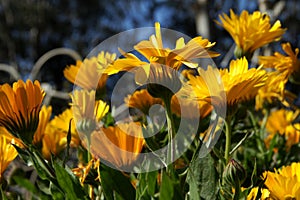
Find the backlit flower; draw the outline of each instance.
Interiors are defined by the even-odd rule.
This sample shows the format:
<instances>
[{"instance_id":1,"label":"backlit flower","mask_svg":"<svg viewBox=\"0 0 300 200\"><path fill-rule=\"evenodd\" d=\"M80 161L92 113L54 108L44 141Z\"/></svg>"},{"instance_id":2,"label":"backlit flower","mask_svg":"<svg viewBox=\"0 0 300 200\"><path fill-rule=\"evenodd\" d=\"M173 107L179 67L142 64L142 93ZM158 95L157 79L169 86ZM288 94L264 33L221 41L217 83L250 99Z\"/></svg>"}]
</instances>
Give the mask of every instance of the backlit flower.
<instances>
[{"instance_id":1,"label":"backlit flower","mask_svg":"<svg viewBox=\"0 0 300 200\"><path fill-rule=\"evenodd\" d=\"M78 61L77 60L76 65L71 65L67 67L64 71L64 75L66 78L68 80L74 84L84 89L89 90L93 90L93 89L97 91L97 95L101 95L105 94L106 87L106 83L108 76L105 72L106 67L115 61L116 57L116 54L111 54L107 52L102 51L96 56L89 58L86 59L82 61Z\"/></svg>"},{"instance_id":2,"label":"backlit flower","mask_svg":"<svg viewBox=\"0 0 300 200\"><path fill-rule=\"evenodd\" d=\"M51 115L52 111L52 107L51 106L45 107L47 106L43 106L41 109L39 116L39 123L36 131L34 135L33 144L35 144L39 146L42 141L43 137L44 136L46 127L50 120Z\"/></svg>"},{"instance_id":3,"label":"backlit flower","mask_svg":"<svg viewBox=\"0 0 300 200\"><path fill-rule=\"evenodd\" d=\"M118 168L131 165L137 160L139 155L142 150L144 143L144 139L142 133L142 129L139 123L130 122L132 123L120 124L116 126L111 126L106 128L102 128L98 131L94 131L91 136L91 152L94 157L102 159L109 162L113 165Z\"/></svg>"},{"instance_id":4,"label":"backlit flower","mask_svg":"<svg viewBox=\"0 0 300 200\"><path fill-rule=\"evenodd\" d=\"M49 125L53 127L61 132L63 132L66 137L69 130L69 126L71 128L70 130L71 132L71 145L75 147L79 145L80 144L80 140L76 127L73 117L73 113L71 108L65 109L62 113L56 116L51 120ZM71 123L71 127L70 126L70 122Z\"/></svg>"},{"instance_id":5,"label":"backlit flower","mask_svg":"<svg viewBox=\"0 0 300 200\"><path fill-rule=\"evenodd\" d=\"M273 56L259 56L259 63L263 65L266 68L274 68L280 72L283 73L286 78L288 78L291 74L296 73L296 74L300 72L300 60L296 59L299 53L299 49L297 48L295 49L295 53L292 49L290 43L285 43L281 45L283 50L286 54L287 55L284 55L278 52L275 52Z\"/></svg>"},{"instance_id":6,"label":"backlit flower","mask_svg":"<svg viewBox=\"0 0 300 200\"><path fill-rule=\"evenodd\" d=\"M11 162L12 161L14 160L17 155L17 152L13 145L10 144L11 141L9 140L5 137L1 135L0 136L0 183L3 178L3 174L5 170Z\"/></svg>"},{"instance_id":7,"label":"backlit flower","mask_svg":"<svg viewBox=\"0 0 300 200\"><path fill-rule=\"evenodd\" d=\"M21 139L28 144L32 142L34 134L37 128L39 119L39 113L43 98L44 98L44 93L41 89L38 80L33 83L29 80L26 81L26 83L20 80L15 82L12 87L7 84L0 86L0 125L5 127L8 131L16 137Z\"/></svg>"},{"instance_id":8,"label":"backlit flower","mask_svg":"<svg viewBox=\"0 0 300 200\"><path fill-rule=\"evenodd\" d=\"M289 107L291 101L292 102L295 98L295 96L290 92L285 89L285 85L287 81L284 74L281 73L277 71L273 71L275 72L270 72L268 73L268 77L265 85L258 90L258 94L256 96L256 103L255 107L258 111L258 109L263 109L264 105L271 104L277 101L281 102L285 106Z\"/></svg>"},{"instance_id":9,"label":"backlit flower","mask_svg":"<svg viewBox=\"0 0 300 200\"><path fill-rule=\"evenodd\" d=\"M258 89L264 85L267 78L266 71L259 69L251 68L253 69L248 69L248 63L246 58L231 61L229 69L223 69L219 70L210 66L205 70L199 67L199 72L200 76L190 76L189 82L193 89L196 95L199 100L205 100L212 103L213 106L217 107L226 106L226 104L230 106L234 105L240 102L246 101L254 98L257 93Z\"/></svg>"},{"instance_id":10,"label":"backlit flower","mask_svg":"<svg viewBox=\"0 0 300 200\"><path fill-rule=\"evenodd\" d=\"M132 95L128 95L124 100L128 107L132 108L136 108L143 112L144 114L148 115L150 107L156 104L161 104L163 103L161 99L159 98L155 98L150 95L146 89L141 89L143 90L135 91Z\"/></svg>"},{"instance_id":11,"label":"backlit flower","mask_svg":"<svg viewBox=\"0 0 300 200\"><path fill-rule=\"evenodd\" d=\"M282 167L283 168L276 170L275 168L275 172L273 172L267 171L263 173L262 178L266 180L265 181L264 183L270 192L270 195L271 199L300 199L300 163L292 163L291 165Z\"/></svg>"},{"instance_id":12,"label":"backlit flower","mask_svg":"<svg viewBox=\"0 0 300 200\"><path fill-rule=\"evenodd\" d=\"M192 60L199 58L209 58L218 56L220 54L208 50L216 43L210 43L208 39L204 39L200 36L196 37L192 39L186 44L183 38L179 38L176 42L175 49L172 49L164 47L161 32L160 25L157 21L155 24L155 35L150 36L149 40L144 40L135 45L134 49L141 54L148 60L148 63L157 63L170 67L176 70L178 70L183 63L188 67L195 68L199 65ZM126 53L121 51L121 52L125 58L118 59L114 64L107 69L108 74L116 73L120 71L128 71L137 67L144 66L147 62L144 62L137 58L134 54L130 53Z\"/></svg>"},{"instance_id":13,"label":"backlit flower","mask_svg":"<svg viewBox=\"0 0 300 200\"><path fill-rule=\"evenodd\" d=\"M94 130L96 129L97 124L105 115L108 111L109 109L108 105L104 102L100 100L95 100L95 92L94 90L90 91L84 90L75 90L71 96L72 100L72 106L73 116L75 121L76 127L79 132L86 133L90 133Z\"/></svg>"},{"instance_id":14,"label":"backlit flower","mask_svg":"<svg viewBox=\"0 0 300 200\"><path fill-rule=\"evenodd\" d=\"M284 135L286 142L287 150L289 150L291 146L300 142L300 123L294 123L293 125L293 122L299 114L299 111L294 112L290 110L289 110L282 109L271 112L271 113L267 120L266 125L266 129L268 133L268 135L266 139L265 140L267 146L268 146L270 141L275 135L276 134Z\"/></svg>"},{"instance_id":15,"label":"backlit flower","mask_svg":"<svg viewBox=\"0 0 300 200\"><path fill-rule=\"evenodd\" d=\"M236 44L237 47L235 53L237 58L244 56L248 57L252 57L253 52L257 49L271 42L279 40L284 33L286 29L281 28L281 23L277 20L272 26L270 23L270 18L269 16L258 11L256 11L251 14L244 10L239 16L235 14L231 9L230 11L230 18L227 14L219 15L221 22L222 23L216 22L221 26L228 31L231 36Z\"/></svg>"}]
</instances>

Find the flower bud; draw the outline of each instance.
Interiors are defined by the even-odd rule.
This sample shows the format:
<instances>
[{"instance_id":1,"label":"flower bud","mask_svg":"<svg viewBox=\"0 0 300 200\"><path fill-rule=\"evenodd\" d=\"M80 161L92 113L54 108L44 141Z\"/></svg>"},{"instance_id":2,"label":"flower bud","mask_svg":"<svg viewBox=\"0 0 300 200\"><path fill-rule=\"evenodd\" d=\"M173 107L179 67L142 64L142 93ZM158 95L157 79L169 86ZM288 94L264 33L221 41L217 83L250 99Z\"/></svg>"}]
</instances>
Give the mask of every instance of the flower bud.
<instances>
[{"instance_id":1,"label":"flower bud","mask_svg":"<svg viewBox=\"0 0 300 200\"><path fill-rule=\"evenodd\" d=\"M236 188L241 186L240 185L245 181L246 177L246 172L242 165L233 159L231 159L225 168L223 174L224 184L227 184L232 186Z\"/></svg>"}]
</instances>

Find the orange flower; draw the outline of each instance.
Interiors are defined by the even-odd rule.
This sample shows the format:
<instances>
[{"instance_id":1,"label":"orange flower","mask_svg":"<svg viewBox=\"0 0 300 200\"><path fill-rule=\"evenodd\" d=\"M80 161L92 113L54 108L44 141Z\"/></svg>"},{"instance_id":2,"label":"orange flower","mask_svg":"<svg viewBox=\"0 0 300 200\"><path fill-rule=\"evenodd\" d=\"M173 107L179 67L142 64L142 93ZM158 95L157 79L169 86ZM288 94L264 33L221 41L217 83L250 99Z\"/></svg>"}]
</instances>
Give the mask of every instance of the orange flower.
<instances>
[{"instance_id":1,"label":"orange flower","mask_svg":"<svg viewBox=\"0 0 300 200\"><path fill-rule=\"evenodd\" d=\"M7 84L0 86L0 125L4 126L11 134L21 139L28 144L32 142L34 134L36 130L38 125L39 115L40 108L44 97L44 93L41 89L38 81L33 82L28 79L25 84L22 80L18 80L20 81L15 82L12 87Z\"/></svg>"}]
</instances>

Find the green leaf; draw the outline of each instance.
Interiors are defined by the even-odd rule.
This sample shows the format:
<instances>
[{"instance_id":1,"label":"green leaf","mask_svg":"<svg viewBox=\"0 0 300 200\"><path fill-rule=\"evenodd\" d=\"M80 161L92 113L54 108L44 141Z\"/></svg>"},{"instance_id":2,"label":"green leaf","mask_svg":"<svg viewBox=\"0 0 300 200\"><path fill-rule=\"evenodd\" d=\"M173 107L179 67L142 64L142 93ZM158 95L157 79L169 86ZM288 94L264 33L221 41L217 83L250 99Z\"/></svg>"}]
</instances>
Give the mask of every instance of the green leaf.
<instances>
[{"instance_id":1,"label":"green leaf","mask_svg":"<svg viewBox=\"0 0 300 200\"><path fill-rule=\"evenodd\" d=\"M151 171L153 172L141 173L140 173L138 177L139 181L137 187L137 195L136 199L139 200L151 199L155 194L156 188L157 179L158 171Z\"/></svg>"},{"instance_id":2,"label":"green leaf","mask_svg":"<svg viewBox=\"0 0 300 200\"><path fill-rule=\"evenodd\" d=\"M180 191L180 186L178 177L174 177L174 174L172 177L170 176L165 172L162 175L162 180L161 184L160 191L159 199L161 200L176 199L181 200L179 199L184 199L181 194Z\"/></svg>"},{"instance_id":3,"label":"green leaf","mask_svg":"<svg viewBox=\"0 0 300 200\"><path fill-rule=\"evenodd\" d=\"M37 189L32 182L31 182L27 179L22 177L16 176L12 178L14 179L14 181L20 186L24 188L33 194L36 194L38 192Z\"/></svg>"},{"instance_id":4,"label":"green leaf","mask_svg":"<svg viewBox=\"0 0 300 200\"><path fill-rule=\"evenodd\" d=\"M71 171L67 168L65 168L61 166L56 162L53 163L57 179L59 185L64 192L67 199L88 199L88 198L79 182L79 181Z\"/></svg>"},{"instance_id":5,"label":"green leaf","mask_svg":"<svg viewBox=\"0 0 300 200\"><path fill-rule=\"evenodd\" d=\"M217 192L218 188L217 175L214 165L214 161L210 154L208 154L204 157L200 159L197 155L193 161L192 161L188 171L187 178L187 183L189 184L190 190L190 199L196 199L194 200L203 199L216 199Z\"/></svg>"},{"instance_id":6,"label":"green leaf","mask_svg":"<svg viewBox=\"0 0 300 200\"><path fill-rule=\"evenodd\" d=\"M121 172L106 166L103 164L101 164L100 174L101 180L101 185L106 199L110 200L114 200L114 193L118 193L122 198L126 200L130 200L135 199L135 190L130 181L129 177L126 176Z\"/></svg>"}]
</instances>

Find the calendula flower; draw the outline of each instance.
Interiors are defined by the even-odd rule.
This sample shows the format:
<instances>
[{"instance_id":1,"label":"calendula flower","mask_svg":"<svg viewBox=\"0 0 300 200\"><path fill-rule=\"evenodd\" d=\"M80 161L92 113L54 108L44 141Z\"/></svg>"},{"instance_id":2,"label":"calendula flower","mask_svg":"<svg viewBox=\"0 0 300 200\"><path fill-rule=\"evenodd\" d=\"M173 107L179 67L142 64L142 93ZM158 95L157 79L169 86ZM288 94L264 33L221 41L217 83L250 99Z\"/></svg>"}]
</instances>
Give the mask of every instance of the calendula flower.
<instances>
[{"instance_id":1,"label":"calendula flower","mask_svg":"<svg viewBox=\"0 0 300 200\"><path fill-rule=\"evenodd\" d=\"M45 134L45 130L48 123L49 123L52 111L52 107L51 106L45 107L47 106L43 106L41 109L39 116L39 123L36 131L34 135L33 144L40 146L44 135Z\"/></svg>"},{"instance_id":2,"label":"calendula flower","mask_svg":"<svg viewBox=\"0 0 300 200\"><path fill-rule=\"evenodd\" d=\"M263 65L266 68L274 68L280 72L287 78L291 75L294 74L299 74L300 70L300 60L296 59L299 53L299 49L297 48L295 49L295 53L292 49L290 43L285 43L281 45L283 50L286 54L287 55L284 55L278 52L275 52L273 56L259 56L259 63Z\"/></svg>"},{"instance_id":3,"label":"calendula flower","mask_svg":"<svg viewBox=\"0 0 300 200\"><path fill-rule=\"evenodd\" d=\"M69 108L65 110L60 114L56 116L50 121L49 126L54 127L52 128L59 130L57 131L64 133L66 137L68 133L70 131L71 131L71 143L72 147L77 147L80 143L80 139L78 133L76 129L76 125L73 118L73 113L71 108ZM70 127L70 130L69 129Z\"/></svg>"},{"instance_id":4,"label":"calendula flower","mask_svg":"<svg viewBox=\"0 0 300 200\"><path fill-rule=\"evenodd\" d=\"M112 126L95 131L91 135L91 151L92 155L96 158L100 158L100 160L104 160L110 163L115 167L120 168L126 166L130 166L137 160L145 142L143 137L141 125L137 123L132 122L128 123L119 124L116 126Z\"/></svg>"},{"instance_id":5,"label":"calendula flower","mask_svg":"<svg viewBox=\"0 0 300 200\"><path fill-rule=\"evenodd\" d=\"M284 33L285 33L286 29L281 28L281 23L277 20L272 26L270 23L270 18L269 16L258 11L256 11L251 14L244 10L239 16L235 14L231 9L230 11L230 18L227 14L219 15L221 22L222 23L216 22L221 26L226 30L227 30L233 39L236 45L235 56L238 58L245 56L248 58L251 58L254 51L259 48L271 42L279 40Z\"/></svg>"},{"instance_id":6,"label":"calendula flower","mask_svg":"<svg viewBox=\"0 0 300 200\"><path fill-rule=\"evenodd\" d=\"M275 172L273 172L267 171L263 173L262 177L265 181L264 183L270 192L270 195L271 199L277 199L275 200L286 199L300 199L300 163L292 163L291 165L282 167L283 168L276 170L275 168Z\"/></svg>"},{"instance_id":7,"label":"calendula flower","mask_svg":"<svg viewBox=\"0 0 300 200\"><path fill-rule=\"evenodd\" d=\"M196 95L199 100L205 100L212 103L213 106L218 107L227 106L225 105L232 106L237 104L237 103L249 100L255 97L259 88L261 88L265 83L267 79L266 71L259 69L261 68L255 69L256 68L248 69L248 62L246 58L242 58L240 59L231 61L229 69L223 69L219 70L210 66L205 70L199 67L199 72L200 76L189 76L189 82L192 87Z\"/></svg>"},{"instance_id":8,"label":"calendula flower","mask_svg":"<svg viewBox=\"0 0 300 200\"><path fill-rule=\"evenodd\" d=\"M258 197L259 187L255 187L253 188L252 188L247 197L247 200L256 200ZM261 188L260 191L261 196L260 197L261 200L266 200L270 199L270 195L269 197L270 193L269 190L264 188Z\"/></svg>"},{"instance_id":9,"label":"calendula flower","mask_svg":"<svg viewBox=\"0 0 300 200\"><path fill-rule=\"evenodd\" d=\"M6 169L11 162L12 161L14 160L17 155L17 152L15 148L10 144L11 140L7 139L5 136L1 135L0 136L0 182L1 182L3 178L3 174Z\"/></svg>"},{"instance_id":10,"label":"calendula flower","mask_svg":"<svg viewBox=\"0 0 300 200\"><path fill-rule=\"evenodd\" d=\"M293 123L296 118L299 114L299 110L294 112L290 110L281 109L279 110L273 111L268 118L266 124L266 129L268 133L268 135L266 139L265 140L266 145L268 146L270 141L275 135L276 134L284 135L286 140L287 151L288 150L289 150L291 146L300 142L300 123Z\"/></svg>"},{"instance_id":11,"label":"calendula flower","mask_svg":"<svg viewBox=\"0 0 300 200\"><path fill-rule=\"evenodd\" d=\"M134 108L138 109L144 113L146 115L150 114L149 113L149 110L153 105L158 104L162 105L163 103L161 99L159 98L155 98L150 95L146 89L140 89L142 90L135 91L132 95L128 95L124 100L128 107L130 108Z\"/></svg>"},{"instance_id":12,"label":"calendula flower","mask_svg":"<svg viewBox=\"0 0 300 200\"><path fill-rule=\"evenodd\" d=\"M147 64L152 63L156 63L164 65L172 68L178 70L182 64L192 68L196 68L198 66L197 63L193 62L193 59L200 58L209 58L218 56L220 54L208 50L216 44L212 43L205 39L200 36L196 37L192 39L186 44L183 38L179 38L176 42L176 46L175 49L170 49L163 46L163 40L161 34L160 25L157 21L155 24L155 35L150 36L149 40L144 40L135 45L134 49L145 57L148 61L148 63L140 60L136 56L131 53L126 53L122 51L121 52L125 58L119 59L111 66L107 69L107 73L110 74L116 73L120 71L128 71L137 67L142 67Z\"/></svg>"},{"instance_id":13,"label":"calendula flower","mask_svg":"<svg viewBox=\"0 0 300 200\"><path fill-rule=\"evenodd\" d=\"M97 124L105 115L108 111L109 109L108 105L104 102L100 100L95 100L95 92L94 90L90 91L84 90L75 90L71 96L72 100L72 108L74 120L76 125L77 131L84 134L88 134L88 135L97 128Z\"/></svg>"},{"instance_id":14,"label":"calendula flower","mask_svg":"<svg viewBox=\"0 0 300 200\"><path fill-rule=\"evenodd\" d=\"M268 77L265 85L258 90L258 94L256 96L256 104L255 106L256 110L261 109L265 106L263 105L271 104L275 101L279 101L280 102L284 105L288 107L290 106L291 102L293 102L296 97L295 95L285 89L285 85L287 81L285 75L277 71L273 71L268 73Z\"/></svg>"},{"instance_id":15,"label":"calendula flower","mask_svg":"<svg viewBox=\"0 0 300 200\"><path fill-rule=\"evenodd\" d=\"M43 98L44 98L44 93L41 89L40 85L38 81L33 82L28 79L25 84L21 79L13 84L13 87L7 84L0 86L0 125L5 127L11 134L23 140L25 143L29 144L33 141L33 136L37 128L39 119L39 113Z\"/></svg>"},{"instance_id":16,"label":"calendula flower","mask_svg":"<svg viewBox=\"0 0 300 200\"><path fill-rule=\"evenodd\" d=\"M75 65L68 66L64 71L64 75L66 78L68 80L74 84L84 89L89 90L95 90L97 91L97 95L101 96L101 95L105 94L106 88L106 83L108 76L106 72L105 74L105 69L116 60L116 54L111 54L107 52L102 51L96 56L89 58L86 59L82 61L77 61Z\"/></svg>"}]
</instances>

